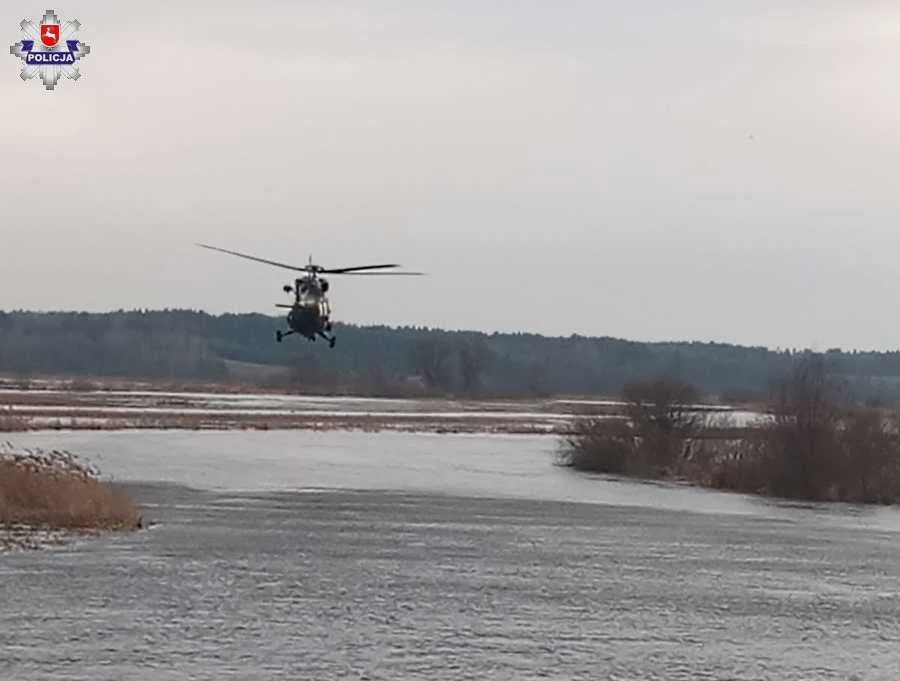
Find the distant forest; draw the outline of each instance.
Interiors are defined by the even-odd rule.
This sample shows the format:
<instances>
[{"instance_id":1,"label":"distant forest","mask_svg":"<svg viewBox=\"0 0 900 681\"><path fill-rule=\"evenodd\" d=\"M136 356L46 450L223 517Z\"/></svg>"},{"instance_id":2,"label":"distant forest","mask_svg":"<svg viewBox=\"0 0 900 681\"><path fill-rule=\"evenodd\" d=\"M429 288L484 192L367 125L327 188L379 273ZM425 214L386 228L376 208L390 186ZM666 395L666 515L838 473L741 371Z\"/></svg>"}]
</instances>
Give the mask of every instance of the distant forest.
<instances>
[{"instance_id":1,"label":"distant forest","mask_svg":"<svg viewBox=\"0 0 900 681\"><path fill-rule=\"evenodd\" d=\"M335 324L336 348L292 336L277 344L273 333L283 325L281 318L258 314L211 314L188 310L96 312L0 312L0 373L9 376L107 377L241 383L261 387L301 391L369 395L457 395L495 397L570 395L616 395L627 381L665 376L690 383L710 398L731 402L766 396L772 381L787 370L798 352L707 342L644 343L605 337L550 337L525 333L488 333L409 327L397 328ZM857 402L873 405L900 405L900 352L853 352L827 351L829 371L845 380Z\"/></svg>"}]
</instances>

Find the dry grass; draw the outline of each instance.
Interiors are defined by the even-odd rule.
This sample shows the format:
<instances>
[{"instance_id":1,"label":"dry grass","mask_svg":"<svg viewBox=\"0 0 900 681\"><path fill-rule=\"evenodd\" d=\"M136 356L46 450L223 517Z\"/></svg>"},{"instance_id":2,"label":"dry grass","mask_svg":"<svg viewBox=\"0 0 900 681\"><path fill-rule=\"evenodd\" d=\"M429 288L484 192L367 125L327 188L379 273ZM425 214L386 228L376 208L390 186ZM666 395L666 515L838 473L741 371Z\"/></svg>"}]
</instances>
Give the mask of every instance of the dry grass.
<instances>
[{"instance_id":1,"label":"dry grass","mask_svg":"<svg viewBox=\"0 0 900 681\"><path fill-rule=\"evenodd\" d=\"M96 471L78 461L69 453L60 451L18 450L7 444L0 447L0 525L72 530L125 530L138 528L141 524L140 511L134 502L120 490L100 479Z\"/></svg>"},{"instance_id":2,"label":"dry grass","mask_svg":"<svg viewBox=\"0 0 900 681\"><path fill-rule=\"evenodd\" d=\"M540 434L549 432L550 422L534 423L505 418L500 414L495 418L475 418L464 416L445 418L428 418L402 413L384 415L360 414L336 414L326 411L316 414L264 414L219 412L215 410L205 413L152 412L120 413L105 410L101 407L80 409L77 414L62 416L51 410L43 410L41 405L19 409L16 418L4 423L0 406L0 432L22 432L32 430L78 430L107 431L127 429L168 430L360 430L370 431L395 430L410 432Z\"/></svg>"},{"instance_id":3,"label":"dry grass","mask_svg":"<svg viewBox=\"0 0 900 681\"><path fill-rule=\"evenodd\" d=\"M28 429L28 421L21 416L13 413L9 410L0 408L0 432L16 432L23 431Z\"/></svg>"}]
</instances>

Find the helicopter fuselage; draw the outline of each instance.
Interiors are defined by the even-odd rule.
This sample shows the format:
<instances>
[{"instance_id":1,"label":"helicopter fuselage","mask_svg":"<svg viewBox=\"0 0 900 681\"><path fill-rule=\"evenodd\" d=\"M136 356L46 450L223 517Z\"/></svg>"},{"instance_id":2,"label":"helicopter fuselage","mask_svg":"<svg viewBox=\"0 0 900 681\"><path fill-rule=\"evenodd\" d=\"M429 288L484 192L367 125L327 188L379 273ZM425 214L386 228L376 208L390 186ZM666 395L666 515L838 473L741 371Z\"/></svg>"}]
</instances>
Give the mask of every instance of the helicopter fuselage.
<instances>
[{"instance_id":1,"label":"helicopter fuselage","mask_svg":"<svg viewBox=\"0 0 900 681\"><path fill-rule=\"evenodd\" d=\"M307 302L303 304L294 304L287 315L287 321L289 328L298 334L308 338L312 338L322 331L329 331L331 327L330 318L329 303L324 297L315 302Z\"/></svg>"},{"instance_id":2,"label":"helicopter fuselage","mask_svg":"<svg viewBox=\"0 0 900 681\"><path fill-rule=\"evenodd\" d=\"M286 319L289 329L288 333L278 331L275 338L280 342L284 335L294 333L314 342L318 336L328 341L330 345L334 345L333 336L328 335L332 328L331 319L331 308L330 303L325 293L328 287L328 281L314 277L309 277L301 279L297 279L292 287L288 285L284 287L285 292L291 292L296 295L293 304L280 306L290 308Z\"/></svg>"}]
</instances>

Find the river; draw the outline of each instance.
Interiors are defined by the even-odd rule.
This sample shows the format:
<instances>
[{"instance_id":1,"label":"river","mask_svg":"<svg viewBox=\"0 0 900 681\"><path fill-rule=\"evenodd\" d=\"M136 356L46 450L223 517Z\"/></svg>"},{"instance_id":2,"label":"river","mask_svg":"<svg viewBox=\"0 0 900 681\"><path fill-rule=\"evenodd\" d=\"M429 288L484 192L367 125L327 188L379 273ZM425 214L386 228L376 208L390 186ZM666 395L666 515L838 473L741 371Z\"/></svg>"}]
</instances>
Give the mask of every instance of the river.
<instances>
[{"instance_id":1,"label":"river","mask_svg":"<svg viewBox=\"0 0 900 681\"><path fill-rule=\"evenodd\" d=\"M669 485L644 484L579 475L553 465L553 440L544 436L433 435L408 433L314 432L79 431L22 433L6 438L19 445L63 448L85 457L132 491L155 526L138 533L83 539L44 551L0 555L0 679L140 680L197 679L896 679L900 669L900 596L900 514L893 510L829 505L796 505Z\"/></svg>"}]
</instances>

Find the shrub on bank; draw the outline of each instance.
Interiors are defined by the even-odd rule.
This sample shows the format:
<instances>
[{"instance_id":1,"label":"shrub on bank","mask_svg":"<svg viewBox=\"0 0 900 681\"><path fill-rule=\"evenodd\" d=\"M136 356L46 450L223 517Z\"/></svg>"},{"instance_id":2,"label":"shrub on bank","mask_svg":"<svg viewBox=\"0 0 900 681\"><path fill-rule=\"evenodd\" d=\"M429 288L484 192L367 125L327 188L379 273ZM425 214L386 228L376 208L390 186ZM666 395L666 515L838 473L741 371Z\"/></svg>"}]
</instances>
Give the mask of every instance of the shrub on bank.
<instances>
[{"instance_id":1,"label":"shrub on bank","mask_svg":"<svg viewBox=\"0 0 900 681\"><path fill-rule=\"evenodd\" d=\"M672 379L663 378L627 383L622 390L626 402L624 418L604 418L588 415L576 419L564 437L560 459L561 463L579 470L653 478L678 477L682 475L684 467L691 454L689 442L702 428L703 418L689 407L697 398L697 391L690 386Z\"/></svg>"},{"instance_id":2,"label":"shrub on bank","mask_svg":"<svg viewBox=\"0 0 900 681\"><path fill-rule=\"evenodd\" d=\"M839 383L828 375L822 356L810 355L802 358L774 384L768 407L772 420L740 431L739 437L727 424L716 426L708 422L680 420L682 427L673 426L680 419L647 418L651 415L679 413L661 397L654 400L630 400L629 422L615 428L629 428L631 438L613 437L607 425L596 419L579 419L563 442L562 463L576 469L648 477L677 477L708 487L801 500L892 504L900 502L900 424L897 417L873 408L850 407Z\"/></svg>"},{"instance_id":3,"label":"shrub on bank","mask_svg":"<svg viewBox=\"0 0 900 681\"><path fill-rule=\"evenodd\" d=\"M561 463L583 471L608 474L629 474L629 465L634 462L633 454L635 449L634 436L630 424L619 419L606 419L594 417L584 417L576 419L570 432L565 436L560 456Z\"/></svg>"},{"instance_id":4,"label":"shrub on bank","mask_svg":"<svg viewBox=\"0 0 900 681\"><path fill-rule=\"evenodd\" d=\"M707 451L705 477L696 481L714 488L808 501L896 504L900 501L900 440L896 416L882 414L873 409L854 409L843 412L829 428L811 429L795 423L775 423L754 428L739 441L705 442L700 447Z\"/></svg>"},{"instance_id":5,"label":"shrub on bank","mask_svg":"<svg viewBox=\"0 0 900 681\"><path fill-rule=\"evenodd\" d=\"M106 530L135 529L141 526L141 518L138 507L124 492L100 480L96 471L80 462L68 452L32 450L17 450L8 444L0 448L0 526L21 526L77 530Z\"/></svg>"}]
</instances>

